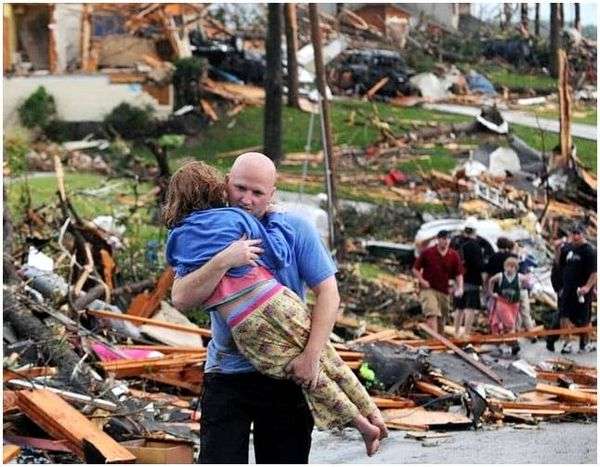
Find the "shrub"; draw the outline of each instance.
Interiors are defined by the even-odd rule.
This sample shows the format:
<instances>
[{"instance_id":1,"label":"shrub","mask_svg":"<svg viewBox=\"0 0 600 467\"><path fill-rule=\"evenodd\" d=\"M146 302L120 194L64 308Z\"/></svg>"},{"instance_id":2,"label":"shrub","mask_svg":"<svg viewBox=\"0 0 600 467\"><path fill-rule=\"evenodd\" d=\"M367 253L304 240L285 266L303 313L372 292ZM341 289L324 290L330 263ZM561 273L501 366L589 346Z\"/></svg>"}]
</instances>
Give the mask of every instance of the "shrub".
<instances>
[{"instance_id":1,"label":"shrub","mask_svg":"<svg viewBox=\"0 0 600 467\"><path fill-rule=\"evenodd\" d=\"M4 137L4 153L6 161L12 176L17 176L27 170L27 159L26 157L29 151L29 145L30 141L26 131L16 129L7 132Z\"/></svg>"},{"instance_id":2,"label":"shrub","mask_svg":"<svg viewBox=\"0 0 600 467\"><path fill-rule=\"evenodd\" d=\"M104 122L107 126L115 131L125 139L137 139L147 137L153 133L155 125L153 118L153 110L151 106L143 108L137 107L124 102L120 104L116 107L105 117Z\"/></svg>"},{"instance_id":3,"label":"shrub","mask_svg":"<svg viewBox=\"0 0 600 467\"><path fill-rule=\"evenodd\" d=\"M21 123L27 128L39 128L44 129L48 123L56 114L56 108L55 101L52 95L48 94L46 90L42 85L35 92L28 97L18 110Z\"/></svg>"}]
</instances>

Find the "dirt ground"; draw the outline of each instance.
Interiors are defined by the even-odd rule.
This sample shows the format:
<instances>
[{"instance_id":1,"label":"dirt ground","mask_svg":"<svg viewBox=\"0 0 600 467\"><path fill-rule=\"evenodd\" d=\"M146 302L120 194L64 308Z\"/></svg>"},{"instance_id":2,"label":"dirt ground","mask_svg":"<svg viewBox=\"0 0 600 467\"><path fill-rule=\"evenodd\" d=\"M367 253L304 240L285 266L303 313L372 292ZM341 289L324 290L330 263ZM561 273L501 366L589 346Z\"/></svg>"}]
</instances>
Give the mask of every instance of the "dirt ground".
<instances>
[{"instance_id":1,"label":"dirt ground","mask_svg":"<svg viewBox=\"0 0 600 467\"><path fill-rule=\"evenodd\" d=\"M347 429L340 433L313 431L313 443L309 460L311 464L492 464L597 464L597 421L591 422L563 422L559 423L543 422L536 426L520 426L508 425L503 427L485 426L477 431L462 431L448 432L448 437L423 442L405 437L406 431L393 430L389 439L384 440L378 454L370 458L366 456L361 438L357 430ZM551 353L546 350L543 342L531 343L521 338L521 357L533 364L547 359L561 357L560 352ZM597 365L597 352L581 354L567 356L581 365ZM562 343L557 343L556 349L562 348Z\"/></svg>"}]
</instances>

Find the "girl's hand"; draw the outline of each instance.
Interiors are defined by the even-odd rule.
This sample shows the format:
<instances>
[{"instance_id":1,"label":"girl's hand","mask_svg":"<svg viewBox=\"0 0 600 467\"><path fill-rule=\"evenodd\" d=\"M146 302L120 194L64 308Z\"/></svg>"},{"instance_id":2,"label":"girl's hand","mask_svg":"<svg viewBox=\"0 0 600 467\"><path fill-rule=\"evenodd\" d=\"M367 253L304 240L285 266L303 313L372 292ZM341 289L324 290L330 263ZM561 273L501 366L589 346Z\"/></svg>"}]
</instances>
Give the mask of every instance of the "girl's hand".
<instances>
[{"instance_id":1,"label":"girl's hand","mask_svg":"<svg viewBox=\"0 0 600 467\"><path fill-rule=\"evenodd\" d=\"M227 247L216 255L215 258L222 262L224 268L229 269L236 267L248 265L257 266L256 262L262 254L264 250L260 247L261 241L260 239L248 240L246 235L244 235L238 240L233 242Z\"/></svg>"}]
</instances>

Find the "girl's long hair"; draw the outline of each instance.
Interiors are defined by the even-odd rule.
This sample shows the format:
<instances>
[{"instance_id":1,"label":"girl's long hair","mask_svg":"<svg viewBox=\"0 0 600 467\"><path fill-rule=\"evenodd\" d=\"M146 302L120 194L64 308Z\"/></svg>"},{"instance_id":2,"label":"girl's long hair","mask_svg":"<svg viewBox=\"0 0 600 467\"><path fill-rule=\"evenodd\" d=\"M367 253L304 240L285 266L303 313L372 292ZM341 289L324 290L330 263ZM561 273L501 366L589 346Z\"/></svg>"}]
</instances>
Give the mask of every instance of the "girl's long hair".
<instances>
[{"instance_id":1,"label":"girl's long hair","mask_svg":"<svg viewBox=\"0 0 600 467\"><path fill-rule=\"evenodd\" d=\"M193 211L224 207L226 205L225 198L225 185L224 178L218 170L200 161L194 161L186 164L177 170L170 179L163 207L162 218L168 229L172 228Z\"/></svg>"}]
</instances>

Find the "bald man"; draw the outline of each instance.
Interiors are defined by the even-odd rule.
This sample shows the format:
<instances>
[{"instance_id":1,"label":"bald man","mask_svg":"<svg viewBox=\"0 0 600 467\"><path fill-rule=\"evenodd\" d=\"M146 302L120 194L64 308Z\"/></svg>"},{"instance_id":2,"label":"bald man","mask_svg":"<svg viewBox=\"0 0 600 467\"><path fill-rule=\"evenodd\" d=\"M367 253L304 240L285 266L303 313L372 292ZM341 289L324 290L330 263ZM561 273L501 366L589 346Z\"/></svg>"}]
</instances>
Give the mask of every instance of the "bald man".
<instances>
[{"instance_id":1,"label":"bald man","mask_svg":"<svg viewBox=\"0 0 600 467\"><path fill-rule=\"evenodd\" d=\"M304 299L307 287L314 291L315 299L310 336L304 351L287 365L290 380L278 380L259 374L237 350L226 323L218 313L211 313L212 339L208 345L201 403L202 422L201 426L200 463L247 463L250 431L253 424L255 458L257 463L308 463L314 421L301 390L301 386L309 386L318 379L320 353L328 340L338 313L339 297L335 275L337 269L314 227L299 217L286 213L285 218L295 232L292 248L295 257L289 267L275 272L277 279ZM199 269L183 277L175 277L171 298L175 306L183 311L202 304L210 295L227 270L233 267L254 263L262 252L259 240L242 239L232 244ZM276 169L272 161L261 153L252 152L239 155L226 178L229 202L262 220L268 215L268 208L275 193Z\"/></svg>"}]
</instances>

